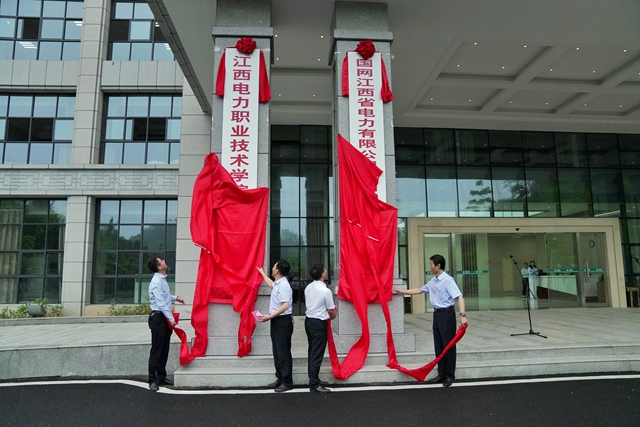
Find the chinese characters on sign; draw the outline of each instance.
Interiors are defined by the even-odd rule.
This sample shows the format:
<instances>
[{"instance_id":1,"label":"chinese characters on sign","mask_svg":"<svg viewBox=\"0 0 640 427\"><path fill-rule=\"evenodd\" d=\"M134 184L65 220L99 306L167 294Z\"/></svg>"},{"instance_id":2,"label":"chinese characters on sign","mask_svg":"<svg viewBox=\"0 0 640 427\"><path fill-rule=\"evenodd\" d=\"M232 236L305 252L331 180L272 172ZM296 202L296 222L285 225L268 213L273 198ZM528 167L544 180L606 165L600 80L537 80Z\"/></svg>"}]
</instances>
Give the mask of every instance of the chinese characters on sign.
<instances>
[{"instance_id":1,"label":"chinese characters on sign","mask_svg":"<svg viewBox=\"0 0 640 427\"><path fill-rule=\"evenodd\" d=\"M227 48L225 58L226 76L224 86L222 141L222 151L220 162L230 174L239 187L243 189L250 189L257 188L258 143L259 69L260 52L257 48L251 55L241 54L236 48Z\"/></svg>"},{"instance_id":2,"label":"chinese characters on sign","mask_svg":"<svg viewBox=\"0 0 640 427\"><path fill-rule=\"evenodd\" d=\"M381 72L381 53L376 53L370 58L365 60L356 52L348 52L349 92L350 142L362 153L379 167L383 172L379 180L377 192L380 200L386 201L384 139L384 129L383 102L381 96L382 79Z\"/></svg>"}]
</instances>

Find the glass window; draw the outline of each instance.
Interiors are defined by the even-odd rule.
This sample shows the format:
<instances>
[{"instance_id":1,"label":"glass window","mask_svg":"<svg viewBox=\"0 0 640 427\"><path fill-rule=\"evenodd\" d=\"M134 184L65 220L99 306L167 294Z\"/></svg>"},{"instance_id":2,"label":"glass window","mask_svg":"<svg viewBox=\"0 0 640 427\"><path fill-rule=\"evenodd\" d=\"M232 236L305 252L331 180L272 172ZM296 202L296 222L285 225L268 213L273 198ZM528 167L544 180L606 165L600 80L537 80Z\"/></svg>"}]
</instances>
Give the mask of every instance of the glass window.
<instances>
[{"instance_id":1,"label":"glass window","mask_svg":"<svg viewBox=\"0 0 640 427\"><path fill-rule=\"evenodd\" d=\"M63 0L45 0L43 3L43 10L42 17L65 17L65 10L66 2Z\"/></svg>"},{"instance_id":2,"label":"glass window","mask_svg":"<svg viewBox=\"0 0 640 427\"><path fill-rule=\"evenodd\" d=\"M398 165L396 168L396 206L398 209L398 216L403 217L425 217L427 213L426 180L425 170L423 166L412 166Z\"/></svg>"},{"instance_id":3,"label":"glass window","mask_svg":"<svg viewBox=\"0 0 640 427\"><path fill-rule=\"evenodd\" d=\"M492 175L493 206L495 217L525 217L526 190L524 172L523 168L492 168Z\"/></svg>"},{"instance_id":4,"label":"glass window","mask_svg":"<svg viewBox=\"0 0 640 427\"><path fill-rule=\"evenodd\" d=\"M586 140L584 134L572 133L556 133L555 136L557 162L559 167L588 167L587 159Z\"/></svg>"},{"instance_id":5,"label":"glass window","mask_svg":"<svg viewBox=\"0 0 640 427\"><path fill-rule=\"evenodd\" d=\"M13 57L14 42L12 41L0 40L0 59L12 59Z\"/></svg>"},{"instance_id":6,"label":"glass window","mask_svg":"<svg viewBox=\"0 0 640 427\"><path fill-rule=\"evenodd\" d=\"M455 157L454 134L452 130L429 129L425 129L423 137L424 141L426 163L432 165L455 165Z\"/></svg>"},{"instance_id":7,"label":"glass window","mask_svg":"<svg viewBox=\"0 0 640 427\"><path fill-rule=\"evenodd\" d=\"M46 292L43 286L44 280L54 283L62 280L63 249L66 212L66 201L62 200L53 201L44 199L27 200L21 199L0 199L0 250L0 274L6 287L0 294L0 303L13 304L31 302L36 299L46 297L50 303L58 303L60 299L59 287L50 287Z\"/></svg>"},{"instance_id":8,"label":"glass window","mask_svg":"<svg viewBox=\"0 0 640 427\"><path fill-rule=\"evenodd\" d=\"M103 148L101 157L106 164L167 164L171 162L175 165L179 158L179 145L172 146L178 142L168 142L167 140L180 141L180 119L170 119L172 111L172 103L178 102L179 96L154 95L136 96L115 96L107 98L107 115L105 122ZM109 144L105 142L114 140L119 141L127 141L124 145ZM137 141L132 144L128 141ZM149 116L153 113L154 117Z\"/></svg>"},{"instance_id":9,"label":"glass window","mask_svg":"<svg viewBox=\"0 0 640 427\"><path fill-rule=\"evenodd\" d=\"M457 185L455 169L447 167L429 167L426 174L427 180L427 204L429 217L457 217L459 212L458 208Z\"/></svg>"},{"instance_id":10,"label":"glass window","mask_svg":"<svg viewBox=\"0 0 640 427\"><path fill-rule=\"evenodd\" d=\"M597 170L591 169L591 182L593 199L594 217L620 217L623 210L623 205L624 195L622 185L622 179L620 171L612 170Z\"/></svg>"},{"instance_id":11,"label":"glass window","mask_svg":"<svg viewBox=\"0 0 640 427\"><path fill-rule=\"evenodd\" d=\"M556 164L554 134L547 132L523 132L522 134L525 166L531 167L550 166L555 166Z\"/></svg>"},{"instance_id":12,"label":"glass window","mask_svg":"<svg viewBox=\"0 0 640 427\"><path fill-rule=\"evenodd\" d=\"M593 207L591 201L591 189L589 173L586 169L558 169L561 209L561 217L593 217Z\"/></svg>"},{"instance_id":13,"label":"glass window","mask_svg":"<svg viewBox=\"0 0 640 427\"><path fill-rule=\"evenodd\" d=\"M640 151L640 134L619 134L617 135L620 148L621 151Z\"/></svg>"},{"instance_id":14,"label":"glass window","mask_svg":"<svg viewBox=\"0 0 640 427\"><path fill-rule=\"evenodd\" d=\"M128 1L114 0L112 4L112 18L110 22L108 60L135 60L140 61L157 60L174 60L171 50L155 19L147 2L143 0Z\"/></svg>"},{"instance_id":15,"label":"glass window","mask_svg":"<svg viewBox=\"0 0 640 427\"><path fill-rule=\"evenodd\" d=\"M63 39L64 20L42 19L41 36L42 39Z\"/></svg>"},{"instance_id":16,"label":"glass window","mask_svg":"<svg viewBox=\"0 0 640 427\"><path fill-rule=\"evenodd\" d=\"M301 135L300 140L300 158L301 162L308 163L308 162L315 163L320 162L325 163L329 161L328 155L330 151L329 148L330 144L329 133L329 128L322 126L301 126L300 131Z\"/></svg>"},{"instance_id":17,"label":"glass window","mask_svg":"<svg viewBox=\"0 0 640 427\"><path fill-rule=\"evenodd\" d=\"M79 57L80 42L72 42L64 41L63 44L62 60L71 61L77 60Z\"/></svg>"},{"instance_id":18,"label":"glass window","mask_svg":"<svg viewBox=\"0 0 640 427\"><path fill-rule=\"evenodd\" d=\"M489 159L488 136L487 131L459 130L455 130L455 137L457 164L465 166L480 166L489 165Z\"/></svg>"},{"instance_id":19,"label":"glass window","mask_svg":"<svg viewBox=\"0 0 640 427\"><path fill-rule=\"evenodd\" d=\"M3 17L0 20L0 37L7 38L15 38L16 20L15 18Z\"/></svg>"},{"instance_id":20,"label":"glass window","mask_svg":"<svg viewBox=\"0 0 640 427\"><path fill-rule=\"evenodd\" d=\"M559 207L559 198L557 172L556 169L526 169L525 174L527 189L527 204L529 217L556 217L560 216Z\"/></svg>"},{"instance_id":21,"label":"glass window","mask_svg":"<svg viewBox=\"0 0 640 427\"><path fill-rule=\"evenodd\" d=\"M640 170L623 170L622 172L625 198L626 216L629 217L640 217Z\"/></svg>"},{"instance_id":22,"label":"glass window","mask_svg":"<svg viewBox=\"0 0 640 427\"><path fill-rule=\"evenodd\" d=\"M17 13L17 0L2 0L0 3L0 15L16 15Z\"/></svg>"},{"instance_id":23,"label":"glass window","mask_svg":"<svg viewBox=\"0 0 640 427\"><path fill-rule=\"evenodd\" d=\"M523 154L522 149L512 148L491 148L491 164L494 166L521 166L523 163Z\"/></svg>"},{"instance_id":24,"label":"glass window","mask_svg":"<svg viewBox=\"0 0 640 427\"><path fill-rule=\"evenodd\" d=\"M19 0L18 16L32 16L37 17L41 16L41 12L42 0Z\"/></svg>"},{"instance_id":25,"label":"glass window","mask_svg":"<svg viewBox=\"0 0 640 427\"><path fill-rule=\"evenodd\" d=\"M70 20L65 21L65 40L80 40L82 35L82 25L83 25L82 21Z\"/></svg>"},{"instance_id":26,"label":"glass window","mask_svg":"<svg viewBox=\"0 0 640 427\"><path fill-rule=\"evenodd\" d=\"M54 146L54 155L53 164L70 164L71 154L71 143L56 143Z\"/></svg>"},{"instance_id":27,"label":"glass window","mask_svg":"<svg viewBox=\"0 0 640 427\"><path fill-rule=\"evenodd\" d=\"M68 18L75 18L79 19L83 18L83 13L84 5L83 1L67 1L67 5L66 16Z\"/></svg>"},{"instance_id":28,"label":"glass window","mask_svg":"<svg viewBox=\"0 0 640 427\"><path fill-rule=\"evenodd\" d=\"M175 266L176 224L168 225L168 218L175 218L177 214L177 204L175 200L155 200L102 200L97 203L98 220L94 258L94 275L91 299L93 303L108 303L113 300L130 303L145 303L147 295L146 291L151 274L147 267L148 260L156 256L166 260L170 268L168 277L171 288L175 281L172 271Z\"/></svg>"},{"instance_id":29,"label":"glass window","mask_svg":"<svg viewBox=\"0 0 640 427\"><path fill-rule=\"evenodd\" d=\"M152 21L131 21L129 26L130 32L129 36L129 40L133 41L136 40L145 41L150 40L151 36L151 29Z\"/></svg>"},{"instance_id":30,"label":"glass window","mask_svg":"<svg viewBox=\"0 0 640 427\"><path fill-rule=\"evenodd\" d=\"M322 164L307 165L300 168L300 216L305 217L329 217L329 197L327 184L329 172L327 165L328 159Z\"/></svg>"},{"instance_id":31,"label":"glass window","mask_svg":"<svg viewBox=\"0 0 640 427\"><path fill-rule=\"evenodd\" d=\"M38 142L50 142L56 140L72 141L73 119L56 122L56 116L60 109L56 106L61 103L75 103L74 98L67 96L33 96L11 95L0 97L0 121L6 128L1 132L8 142L5 147L4 158L0 159L4 163L32 163L43 164L68 163L69 153L68 147L56 147L52 144L34 144ZM7 104L9 105L7 118ZM69 102L67 98L74 99Z\"/></svg>"},{"instance_id":32,"label":"glass window","mask_svg":"<svg viewBox=\"0 0 640 427\"><path fill-rule=\"evenodd\" d=\"M593 168L598 168L617 167L620 165L617 140L616 134L587 134L586 137L589 154L589 165Z\"/></svg>"},{"instance_id":33,"label":"glass window","mask_svg":"<svg viewBox=\"0 0 640 427\"><path fill-rule=\"evenodd\" d=\"M491 216L492 197L492 190L490 172L488 168L473 168L458 168L458 191L459 209L460 217L487 217Z\"/></svg>"},{"instance_id":34,"label":"glass window","mask_svg":"<svg viewBox=\"0 0 640 427\"><path fill-rule=\"evenodd\" d=\"M271 183L270 187L271 195L271 205L272 217L300 217L299 202L300 187L299 176L299 165L286 165L272 164L271 169Z\"/></svg>"},{"instance_id":35,"label":"glass window","mask_svg":"<svg viewBox=\"0 0 640 427\"><path fill-rule=\"evenodd\" d=\"M68 120L55 120L54 128L54 132L53 139L57 141L65 141L63 140L71 141L73 134L73 120Z\"/></svg>"},{"instance_id":36,"label":"glass window","mask_svg":"<svg viewBox=\"0 0 640 427\"><path fill-rule=\"evenodd\" d=\"M62 49L63 43L58 41L53 42L41 42L40 47L41 51L39 57L40 60L60 60L61 56Z\"/></svg>"},{"instance_id":37,"label":"glass window","mask_svg":"<svg viewBox=\"0 0 640 427\"><path fill-rule=\"evenodd\" d=\"M521 132L517 131L488 131L490 144L491 148L499 147L503 148L522 149L522 143Z\"/></svg>"}]
</instances>

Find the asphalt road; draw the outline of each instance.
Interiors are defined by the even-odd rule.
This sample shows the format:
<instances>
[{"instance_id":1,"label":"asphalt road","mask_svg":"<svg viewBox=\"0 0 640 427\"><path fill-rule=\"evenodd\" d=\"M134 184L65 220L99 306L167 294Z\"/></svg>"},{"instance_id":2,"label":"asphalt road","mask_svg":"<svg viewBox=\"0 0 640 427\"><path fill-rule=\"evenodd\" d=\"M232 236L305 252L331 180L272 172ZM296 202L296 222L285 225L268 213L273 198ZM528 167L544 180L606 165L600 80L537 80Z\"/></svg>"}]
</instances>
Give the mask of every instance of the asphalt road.
<instances>
[{"instance_id":1,"label":"asphalt road","mask_svg":"<svg viewBox=\"0 0 640 427\"><path fill-rule=\"evenodd\" d=\"M152 393L141 383L99 383L87 381L65 384L51 382L39 383L0 384L0 426L202 426L314 426L453 426L457 427L480 426L633 426L640 427L640 374L614 377L598 377L479 382L458 382L449 388L433 385L417 385L402 387L334 389L332 394L320 395L301 388L288 393L276 394L271 391L174 391L162 388L160 393Z\"/></svg>"}]
</instances>

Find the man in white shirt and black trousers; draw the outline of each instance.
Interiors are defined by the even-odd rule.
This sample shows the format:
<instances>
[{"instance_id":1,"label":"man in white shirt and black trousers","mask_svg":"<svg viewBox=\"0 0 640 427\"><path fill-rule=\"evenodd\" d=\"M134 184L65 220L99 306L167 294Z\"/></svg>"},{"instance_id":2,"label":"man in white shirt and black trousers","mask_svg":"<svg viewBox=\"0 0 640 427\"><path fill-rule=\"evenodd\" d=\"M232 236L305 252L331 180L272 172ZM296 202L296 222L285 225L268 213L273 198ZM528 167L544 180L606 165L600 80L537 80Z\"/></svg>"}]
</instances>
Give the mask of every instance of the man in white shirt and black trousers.
<instances>
[{"instance_id":1,"label":"man in white shirt and black trousers","mask_svg":"<svg viewBox=\"0 0 640 427\"><path fill-rule=\"evenodd\" d=\"M164 259L156 257L148 261L148 268L154 273L149 286L149 302L151 311L148 322L152 337L152 344L150 352L148 367L149 373L149 387L151 391L158 391L160 385L174 385L167 377L166 368L170 346L170 340L172 333L169 322L172 326L176 325L171 309L173 300L185 304L184 299L178 296L171 295L169 286L166 277L168 267Z\"/></svg>"},{"instance_id":2,"label":"man in white shirt and black trousers","mask_svg":"<svg viewBox=\"0 0 640 427\"><path fill-rule=\"evenodd\" d=\"M310 391L322 393L327 393L331 390L326 388L319 378L319 373L323 359L328 339L328 319L336 319L336 311L332 293L327 287L324 281L327 275L327 272L322 263L318 263L311 267L310 274L314 281L305 287L305 303L306 307L305 330L308 340L308 371Z\"/></svg>"},{"instance_id":3,"label":"man in white shirt and black trousers","mask_svg":"<svg viewBox=\"0 0 640 427\"><path fill-rule=\"evenodd\" d=\"M433 321L433 331L435 354L437 358L455 336L457 327L455 312L455 302L458 301L460 313L460 321L461 325L467 324L464 299L454 279L444 271L445 267L445 260L443 256L437 254L430 257L430 268L435 277L421 288L402 290L393 286L392 290L394 294L413 295L418 295L422 293L428 293L434 310ZM454 345L443 357L438 364L438 376L428 381L430 383L443 383L443 387L449 387L454 382L456 363L456 349Z\"/></svg>"}]
</instances>

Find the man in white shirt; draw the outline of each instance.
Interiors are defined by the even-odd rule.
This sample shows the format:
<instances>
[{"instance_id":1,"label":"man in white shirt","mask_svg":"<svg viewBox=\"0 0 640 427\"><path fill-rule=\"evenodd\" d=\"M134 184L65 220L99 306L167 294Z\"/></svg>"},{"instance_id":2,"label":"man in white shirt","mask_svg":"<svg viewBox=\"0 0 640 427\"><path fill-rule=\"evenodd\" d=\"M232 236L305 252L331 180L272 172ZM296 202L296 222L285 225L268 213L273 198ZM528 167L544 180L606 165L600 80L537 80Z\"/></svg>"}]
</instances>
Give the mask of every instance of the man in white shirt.
<instances>
[{"instance_id":1,"label":"man in white shirt","mask_svg":"<svg viewBox=\"0 0 640 427\"><path fill-rule=\"evenodd\" d=\"M433 331L435 354L437 358L453 338L456 333L455 302L458 301L460 313L460 321L461 325L467 324L464 299L454 279L444 271L445 267L445 260L443 256L437 254L430 257L430 268L435 277L421 288L403 290L393 287L391 291L395 294L412 295L418 295L424 292L429 294L431 304L434 308L433 323ZM428 381L431 383L443 383L443 387L449 387L455 381L456 355L456 347L452 346L438 364L438 376Z\"/></svg>"},{"instance_id":2,"label":"man in white shirt","mask_svg":"<svg viewBox=\"0 0 640 427\"><path fill-rule=\"evenodd\" d=\"M172 381L167 378L166 367L170 346L170 341L172 330L169 325L175 326L176 322L171 311L172 302L177 301L185 304L184 299L178 296L171 295L166 274L168 268L165 260L158 257L149 260L147 266L154 273L149 286L149 302L151 311L148 322L152 337L152 344L150 352L148 367L149 373L149 387L151 391L158 391L160 385L173 385Z\"/></svg>"},{"instance_id":3,"label":"man in white shirt","mask_svg":"<svg viewBox=\"0 0 640 427\"><path fill-rule=\"evenodd\" d=\"M336 315L336 309L331 291L327 287L325 283L327 272L323 265L319 263L311 267L310 274L314 281L305 287L305 302L306 306L305 319L305 330L308 340L308 366L309 384L311 392L327 393L331 391L323 385L319 378L319 373L323 359L328 339L328 319L335 319Z\"/></svg>"},{"instance_id":4,"label":"man in white shirt","mask_svg":"<svg viewBox=\"0 0 640 427\"><path fill-rule=\"evenodd\" d=\"M271 273L275 280L266 275L262 268L258 268L266 284L272 289L269 308L269 314L262 317L261 322L270 322L270 332L277 380L267 386L273 387L275 392L284 392L293 388L292 371L291 339L293 331L292 304L292 289L287 279L290 269L289 263L284 260L279 260L273 265Z\"/></svg>"}]
</instances>

